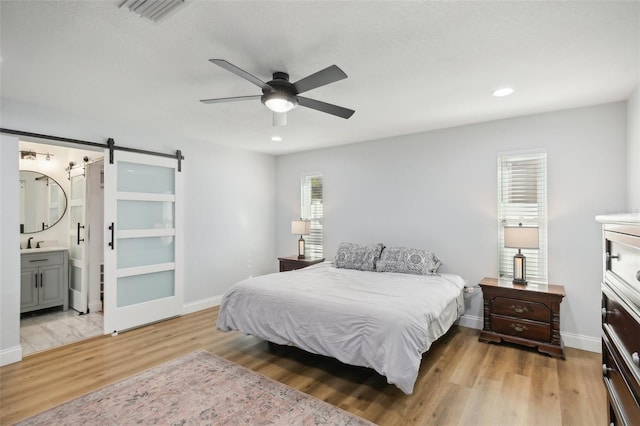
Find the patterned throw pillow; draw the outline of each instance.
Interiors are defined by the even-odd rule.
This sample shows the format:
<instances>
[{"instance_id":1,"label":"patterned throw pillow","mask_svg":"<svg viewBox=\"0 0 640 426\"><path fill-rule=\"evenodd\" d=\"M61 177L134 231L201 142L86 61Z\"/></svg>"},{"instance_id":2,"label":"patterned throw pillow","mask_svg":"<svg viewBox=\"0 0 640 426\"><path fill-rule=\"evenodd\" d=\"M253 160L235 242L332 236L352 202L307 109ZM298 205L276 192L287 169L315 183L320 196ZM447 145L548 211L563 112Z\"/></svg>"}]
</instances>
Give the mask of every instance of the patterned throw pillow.
<instances>
[{"instance_id":1,"label":"patterned throw pillow","mask_svg":"<svg viewBox=\"0 0 640 426\"><path fill-rule=\"evenodd\" d=\"M383 250L380 260L377 263L376 269L380 272L392 272L422 275L435 274L441 263L440 259L436 255L429 251L404 247L388 247Z\"/></svg>"},{"instance_id":2,"label":"patterned throw pillow","mask_svg":"<svg viewBox=\"0 0 640 426\"><path fill-rule=\"evenodd\" d=\"M366 271L374 271L376 266L376 261L380 258L380 254L384 246L382 243L363 245L352 243L347 243L343 242L339 246L336 253L334 263L337 268L352 269Z\"/></svg>"}]
</instances>

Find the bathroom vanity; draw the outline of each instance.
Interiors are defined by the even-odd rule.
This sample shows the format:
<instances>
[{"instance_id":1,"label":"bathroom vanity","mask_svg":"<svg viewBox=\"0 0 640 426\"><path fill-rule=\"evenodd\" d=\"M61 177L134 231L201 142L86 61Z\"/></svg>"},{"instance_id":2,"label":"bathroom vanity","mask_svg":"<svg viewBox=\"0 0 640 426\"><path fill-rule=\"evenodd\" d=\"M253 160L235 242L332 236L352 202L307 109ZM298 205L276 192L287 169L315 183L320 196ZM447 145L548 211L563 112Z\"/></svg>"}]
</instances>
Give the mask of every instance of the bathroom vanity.
<instances>
[{"instance_id":1,"label":"bathroom vanity","mask_svg":"<svg viewBox=\"0 0 640 426\"><path fill-rule=\"evenodd\" d=\"M68 249L61 247L46 247L48 248L21 249L21 297L20 312L23 313L51 307L62 306L64 311L68 310L69 293L68 288Z\"/></svg>"}]
</instances>

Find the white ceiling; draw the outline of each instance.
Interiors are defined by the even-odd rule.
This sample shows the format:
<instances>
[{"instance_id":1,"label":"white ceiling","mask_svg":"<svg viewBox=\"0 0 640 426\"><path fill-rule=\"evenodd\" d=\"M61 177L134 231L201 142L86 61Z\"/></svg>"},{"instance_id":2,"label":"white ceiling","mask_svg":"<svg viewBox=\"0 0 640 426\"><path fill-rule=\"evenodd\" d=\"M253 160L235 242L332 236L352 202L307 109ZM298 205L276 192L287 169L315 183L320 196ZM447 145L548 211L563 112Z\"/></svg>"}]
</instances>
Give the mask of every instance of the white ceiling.
<instances>
[{"instance_id":1,"label":"white ceiling","mask_svg":"<svg viewBox=\"0 0 640 426\"><path fill-rule=\"evenodd\" d=\"M549 2L497 1L454 2L450 1L214 1L188 0L183 8L156 24L118 6L122 1L0 1L1 97L132 127L145 128L181 137L274 154L286 153L535 113L627 99L640 80L640 1ZM207 61L211 58L223 58L267 82L274 71L286 71L293 82L335 63L346 72L349 78L308 92L304 96L356 109L349 121L299 106L290 113L287 127L271 127L271 114L258 100L209 105L200 103L199 99L260 94L260 88ZM506 98L492 98L491 91L506 85L514 87L516 93ZM271 142L272 135L281 135L283 142Z\"/></svg>"}]
</instances>

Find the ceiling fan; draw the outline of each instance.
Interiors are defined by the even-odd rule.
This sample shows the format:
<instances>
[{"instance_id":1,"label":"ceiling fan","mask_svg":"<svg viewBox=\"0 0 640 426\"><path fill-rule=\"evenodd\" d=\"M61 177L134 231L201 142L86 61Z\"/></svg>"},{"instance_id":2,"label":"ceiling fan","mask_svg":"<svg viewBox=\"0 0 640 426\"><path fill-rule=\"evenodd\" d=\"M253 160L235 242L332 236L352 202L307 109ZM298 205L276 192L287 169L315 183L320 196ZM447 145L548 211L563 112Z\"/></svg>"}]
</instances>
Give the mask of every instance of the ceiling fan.
<instances>
[{"instance_id":1,"label":"ceiling fan","mask_svg":"<svg viewBox=\"0 0 640 426\"><path fill-rule=\"evenodd\" d=\"M199 101L207 104L259 99L269 109L273 112L273 126L285 126L287 122L287 112L299 105L347 119L351 117L355 111L347 108L300 96L298 94L347 78L347 76L338 66L333 65L306 77L294 83L289 82L289 75L284 72L274 72L271 81L265 82L225 60L219 59L210 59L211 62L223 68L256 85L262 89L263 95L258 95L208 99Z\"/></svg>"}]
</instances>

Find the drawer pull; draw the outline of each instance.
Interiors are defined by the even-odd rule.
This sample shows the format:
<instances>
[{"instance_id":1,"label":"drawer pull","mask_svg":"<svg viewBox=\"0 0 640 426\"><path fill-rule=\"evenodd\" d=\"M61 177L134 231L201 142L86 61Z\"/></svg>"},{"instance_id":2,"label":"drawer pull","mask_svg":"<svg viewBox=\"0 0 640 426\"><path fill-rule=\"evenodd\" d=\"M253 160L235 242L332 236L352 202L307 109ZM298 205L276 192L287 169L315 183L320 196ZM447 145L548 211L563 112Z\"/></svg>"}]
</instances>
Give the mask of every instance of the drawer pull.
<instances>
[{"instance_id":1,"label":"drawer pull","mask_svg":"<svg viewBox=\"0 0 640 426\"><path fill-rule=\"evenodd\" d=\"M617 312L616 310L611 311L607 311L606 308L603 307L601 310L602 321L605 322L606 322L608 314L609 315L614 316L618 313Z\"/></svg>"},{"instance_id":2,"label":"drawer pull","mask_svg":"<svg viewBox=\"0 0 640 426\"><path fill-rule=\"evenodd\" d=\"M611 253L607 252L606 253L606 257L607 261L610 261L612 259L619 259L620 257L620 255L611 255Z\"/></svg>"},{"instance_id":3,"label":"drawer pull","mask_svg":"<svg viewBox=\"0 0 640 426\"><path fill-rule=\"evenodd\" d=\"M632 354L632 361L635 366L640 366L640 357L637 351Z\"/></svg>"},{"instance_id":4,"label":"drawer pull","mask_svg":"<svg viewBox=\"0 0 640 426\"><path fill-rule=\"evenodd\" d=\"M512 328L516 331L518 332L522 332L528 330L528 329L525 325L521 324L515 324L513 323L509 326Z\"/></svg>"},{"instance_id":5,"label":"drawer pull","mask_svg":"<svg viewBox=\"0 0 640 426\"><path fill-rule=\"evenodd\" d=\"M605 364L602 364L602 370L603 376L607 377L609 373L615 371L614 369L610 368Z\"/></svg>"},{"instance_id":6,"label":"drawer pull","mask_svg":"<svg viewBox=\"0 0 640 426\"><path fill-rule=\"evenodd\" d=\"M513 305L510 307L514 312L519 313L524 313L529 311L530 310L526 307L518 305Z\"/></svg>"},{"instance_id":7,"label":"drawer pull","mask_svg":"<svg viewBox=\"0 0 640 426\"><path fill-rule=\"evenodd\" d=\"M31 262L42 262L50 260L48 259L44 258L46 259L35 259L29 261Z\"/></svg>"}]
</instances>

